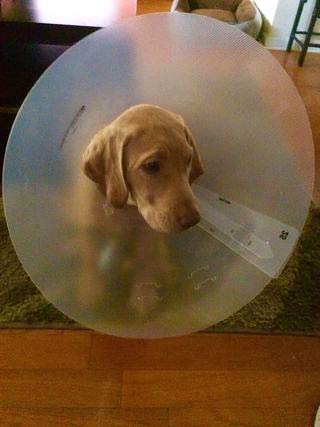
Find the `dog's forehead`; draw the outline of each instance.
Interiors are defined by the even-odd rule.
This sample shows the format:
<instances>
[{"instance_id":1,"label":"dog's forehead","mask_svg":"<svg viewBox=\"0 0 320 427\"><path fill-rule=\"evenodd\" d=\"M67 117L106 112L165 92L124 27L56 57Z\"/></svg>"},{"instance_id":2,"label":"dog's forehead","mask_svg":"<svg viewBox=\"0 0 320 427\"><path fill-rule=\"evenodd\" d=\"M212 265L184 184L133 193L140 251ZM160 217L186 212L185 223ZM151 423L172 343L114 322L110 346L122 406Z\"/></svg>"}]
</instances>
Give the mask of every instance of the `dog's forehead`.
<instances>
[{"instance_id":1,"label":"dog's forehead","mask_svg":"<svg viewBox=\"0 0 320 427\"><path fill-rule=\"evenodd\" d=\"M159 107L144 105L139 105L128 110L121 115L116 121L115 125L126 138L126 151L135 156L138 156L146 151L158 150L166 151L169 156L171 153L181 157L189 157L193 150L187 142L185 125L181 117Z\"/></svg>"},{"instance_id":2,"label":"dog's forehead","mask_svg":"<svg viewBox=\"0 0 320 427\"><path fill-rule=\"evenodd\" d=\"M133 107L121 114L116 121L117 126L127 129L132 132L152 132L156 128L158 132L163 132L173 130L177 132L183 132L184 128L183 120L180 116L158 107L146 105L138 105L140 106Z\"/></svg>"},{"instance_id":3,"label":"dog's forehead","mask_svg":"<svg viewBox=\"0 0 320 427\"><path fill-rule=\"evenodd\" d=\"M188 143L184 133L168 128L164 128L161 126L138 126L130 131L127 136L128 140L127 148L132 152L138 154L146 151L165 151L168 155L171 153L176 153L179 155L189 155L193 151L191 147Z\"/></svg>"}]
</instances>

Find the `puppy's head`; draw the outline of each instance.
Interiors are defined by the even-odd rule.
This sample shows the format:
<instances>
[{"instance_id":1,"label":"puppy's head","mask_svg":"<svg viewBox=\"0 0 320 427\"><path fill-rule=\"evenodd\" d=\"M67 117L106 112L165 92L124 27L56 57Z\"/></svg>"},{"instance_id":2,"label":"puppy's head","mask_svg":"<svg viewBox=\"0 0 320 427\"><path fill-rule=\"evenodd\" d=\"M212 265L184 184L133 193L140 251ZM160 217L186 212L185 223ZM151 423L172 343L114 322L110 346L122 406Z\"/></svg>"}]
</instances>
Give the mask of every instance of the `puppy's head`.
<instances>
[{"instance_id":1,"label":"puppy's head","mask_svg":"<svg viewBox=\"0 0 320 427\"><path fill-rule=\"evenodd\" d=\"M117 208L123 207L128 201L129 193L147 223L155 230L168 233L183 230L197 223L200 219L197 204L190 185L195 179L203 173L202 165L193 136L181 117L162 108L148 105L141 105L130 108L95 136L85 151L83 158L83 169L87 176L97 183L111 205Z\"/></svg>"}]
</instances>

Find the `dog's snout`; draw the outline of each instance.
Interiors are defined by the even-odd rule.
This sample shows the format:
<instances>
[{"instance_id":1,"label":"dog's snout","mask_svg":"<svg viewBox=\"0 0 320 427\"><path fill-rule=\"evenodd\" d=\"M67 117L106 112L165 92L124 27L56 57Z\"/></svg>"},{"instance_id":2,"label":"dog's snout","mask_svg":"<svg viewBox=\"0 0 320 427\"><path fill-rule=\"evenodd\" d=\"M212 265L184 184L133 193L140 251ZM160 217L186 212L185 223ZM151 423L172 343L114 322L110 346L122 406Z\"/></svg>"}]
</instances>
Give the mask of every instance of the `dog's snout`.
<instances>
[{"instance_id":1,"label":"dog's snout","mask_svg":"<svg viewBox=\"0 0 320 427\"><path fill-rule=\"evenodd\" d=\"M199 210L193 209L186 212L178 218L180 226L184 229L186 229L195 225L200 221L200 215L198 211Z\"/></svg>"}]
</instances>

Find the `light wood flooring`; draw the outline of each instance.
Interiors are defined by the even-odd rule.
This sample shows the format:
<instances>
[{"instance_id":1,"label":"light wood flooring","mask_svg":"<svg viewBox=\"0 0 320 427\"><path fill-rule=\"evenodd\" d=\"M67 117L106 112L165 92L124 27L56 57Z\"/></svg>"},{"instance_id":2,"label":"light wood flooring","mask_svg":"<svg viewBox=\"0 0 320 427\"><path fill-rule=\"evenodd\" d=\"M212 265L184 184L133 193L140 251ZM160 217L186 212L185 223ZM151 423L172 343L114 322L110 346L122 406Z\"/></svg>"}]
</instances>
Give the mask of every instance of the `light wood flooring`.
<instances>
[{"instance_id":1,"label":"light wood flooring","mask_svg":"<svg viewBox=\"0 0 320 427\"><path fill-rule=\"evenodd\" d=\"M320 339L313 337L305 337L229 334L197 334L179 338L159 340L129 340L105 336L91 331L23 330L2 330L0 334L0 426L121 426L224 427L235 426L311 427L320 398Z\"/></svg>"}]
</instances>

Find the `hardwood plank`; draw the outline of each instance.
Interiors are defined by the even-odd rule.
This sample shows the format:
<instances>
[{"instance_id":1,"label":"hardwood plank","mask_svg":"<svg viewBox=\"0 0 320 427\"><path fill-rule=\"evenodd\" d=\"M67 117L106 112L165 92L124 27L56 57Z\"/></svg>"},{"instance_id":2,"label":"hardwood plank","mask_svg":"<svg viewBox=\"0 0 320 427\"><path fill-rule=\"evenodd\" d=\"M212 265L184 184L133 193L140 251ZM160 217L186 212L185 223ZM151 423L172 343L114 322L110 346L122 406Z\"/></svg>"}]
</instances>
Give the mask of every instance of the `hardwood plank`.
<instances>
[{"instance_id":1,"label":"hardwood plank","mask_svg":"<svg viewBox=\"0 0 320 427\"><path fill-rule=\"evenodd\" d=\"M315 414L308 412L308 408L302 406L297 408L281 409L270 412L270 408L260 408L243 406L239 408L228 407L224 408L216 408L209 406L202 408L174 408L169 410L170 427L233 427L237 426L248 427L313 427L313 423Z\"/></svg>"},{"instance_id":2,"label":"hardwood plank","mask_svg":"<svg viewBox=\"0 0 320 427\"><path fill-rule=\"evenodd\" d=\"M303 71L311 67L320 67L320 56L318 52L308 52L305 63L303 67L298 67L298 59L301 51L293 51L289 53L283 50L275 50L271 49L273 50L269 50L272 54L280 63L286 67L295 66Z\"/></svg>"},{"instance_id":3,"label":"hardwood plank","mask_svg":"<svg viewBox=\"0 0 320 427\"><path fill-rule=\"evenodd\" d=\"M40 369L61 369L63 368L76 369L87 368L88 362L91 344L91 331L44 330L0 330L0 369L31 369L35 368Z\"/></svg>"},{"instance_id":4,"label":"hardwood plank","mask_svg":"<svg viewBox=\"0 0 320 427\"><path fill-rule=\"evenodd\" d=\"M138 0L137 5L137 15L160 12L169 12L171 8L172 2L171 0L158 0L154 1L150 0Z\"/></svg>"},{"instance_id":5,"label":"hardwood plank","mask_svg":"<svg viewBox=\"0 0 320 427\"><path fill-rule=\"evenodd\" d=\"M126 339L109 336L97 333L92 333L92 343L89 361L89 367L92 369L101 369L107 364L110 369L129 369L134 368L155 369L167 366L168 350L167 352L169 340L154 340L132 339Z\"/></svg>"},{"instance_id":6,"label":"hardwood plank","mask_svg":"<svg viewBox=\"0 0 320 427\"><path fill-rule=\"evenodd\" d=\"M226 334L196 334L184 337L159 340L127 340L93 333L89 365L93 369L109 368L126 370L131 369L182 369L186 370L235 369L275 369L275 370L304 367L306 371L320 366L320 339L316 337L311 338L299 336L262 335ZM251 353L254 347L255 352Z\"/></svg>"},{"instance_id":7,"label":"hardwood plank","mask_svg":"<svg viewBox=\"0 0 320 427\"><path fill-rule=\"evenodd\" d=\"M320 114L320 88L312 88L304 86L299 86L297 88L306 108L309 118L312 129L316 135L320 131L320 124L319 120ZM313 141L318 145L320 145L320 139Z\"/></svg>"},{"instance_id":8,"label":"hardwood plank","mask_svg":"<svg viewBox=\"0 0 320 427\"><path fill-rule=\"evenodd\" d=\"M41 370L0 370L0 408L15 407L22 408L31 407L36 408L43 407L88 408L92 407L101 408L112 408L119 407L121 392L121 373L113 371L68 370Z\"/></svg>"},{"instance_id":9,"label":"hardwood plank","mask_svg":"<svg viewBox=\"0 0 320 427\"><path fill-rule=\"evenodd\" d=\"M320 371L306 372L299 370L278 371L266 370L261 371L251 370L242 370L232 371L228 370L206 371L179 371L125 371L123 379L122 408L151 407L181 407L196 408L202 405L209 405L214 408L233 408L239 411L243 408L255 408L258 414L260 409L269 410L271 414L275 412L294 409L303 406L308 413L313 413L319 401Z\"/></svg>"},{"instance_id":10,"label":"hardwood plank","mask_svg":"<svg viewBox=\"0 0 320 427\"><path fill-rule=\"evenodd\" d=\"M168 409L148 408L136 409L130 410L89 408L85 409L69 408L0 408L0 425L3 427L14 427L35 427L44 426L49 427L92 426L125 427L139 427L143 426L158 427L167 427L169 423Z\"/></svg>"},{"instance_id":11,"label":"hardwood plank","mask_svg":"<svg viewBox=\"0 0 320 427\"><path fill-rule=\"evenodd\" d=\"M284 67L286 71L293 81L296 86L302 86L315 88L319 88L319 76L318 74L319 66L312 66L304 68L297 67L297 65L289 65L285 64Z\"/></svg>"}]
</instances>

